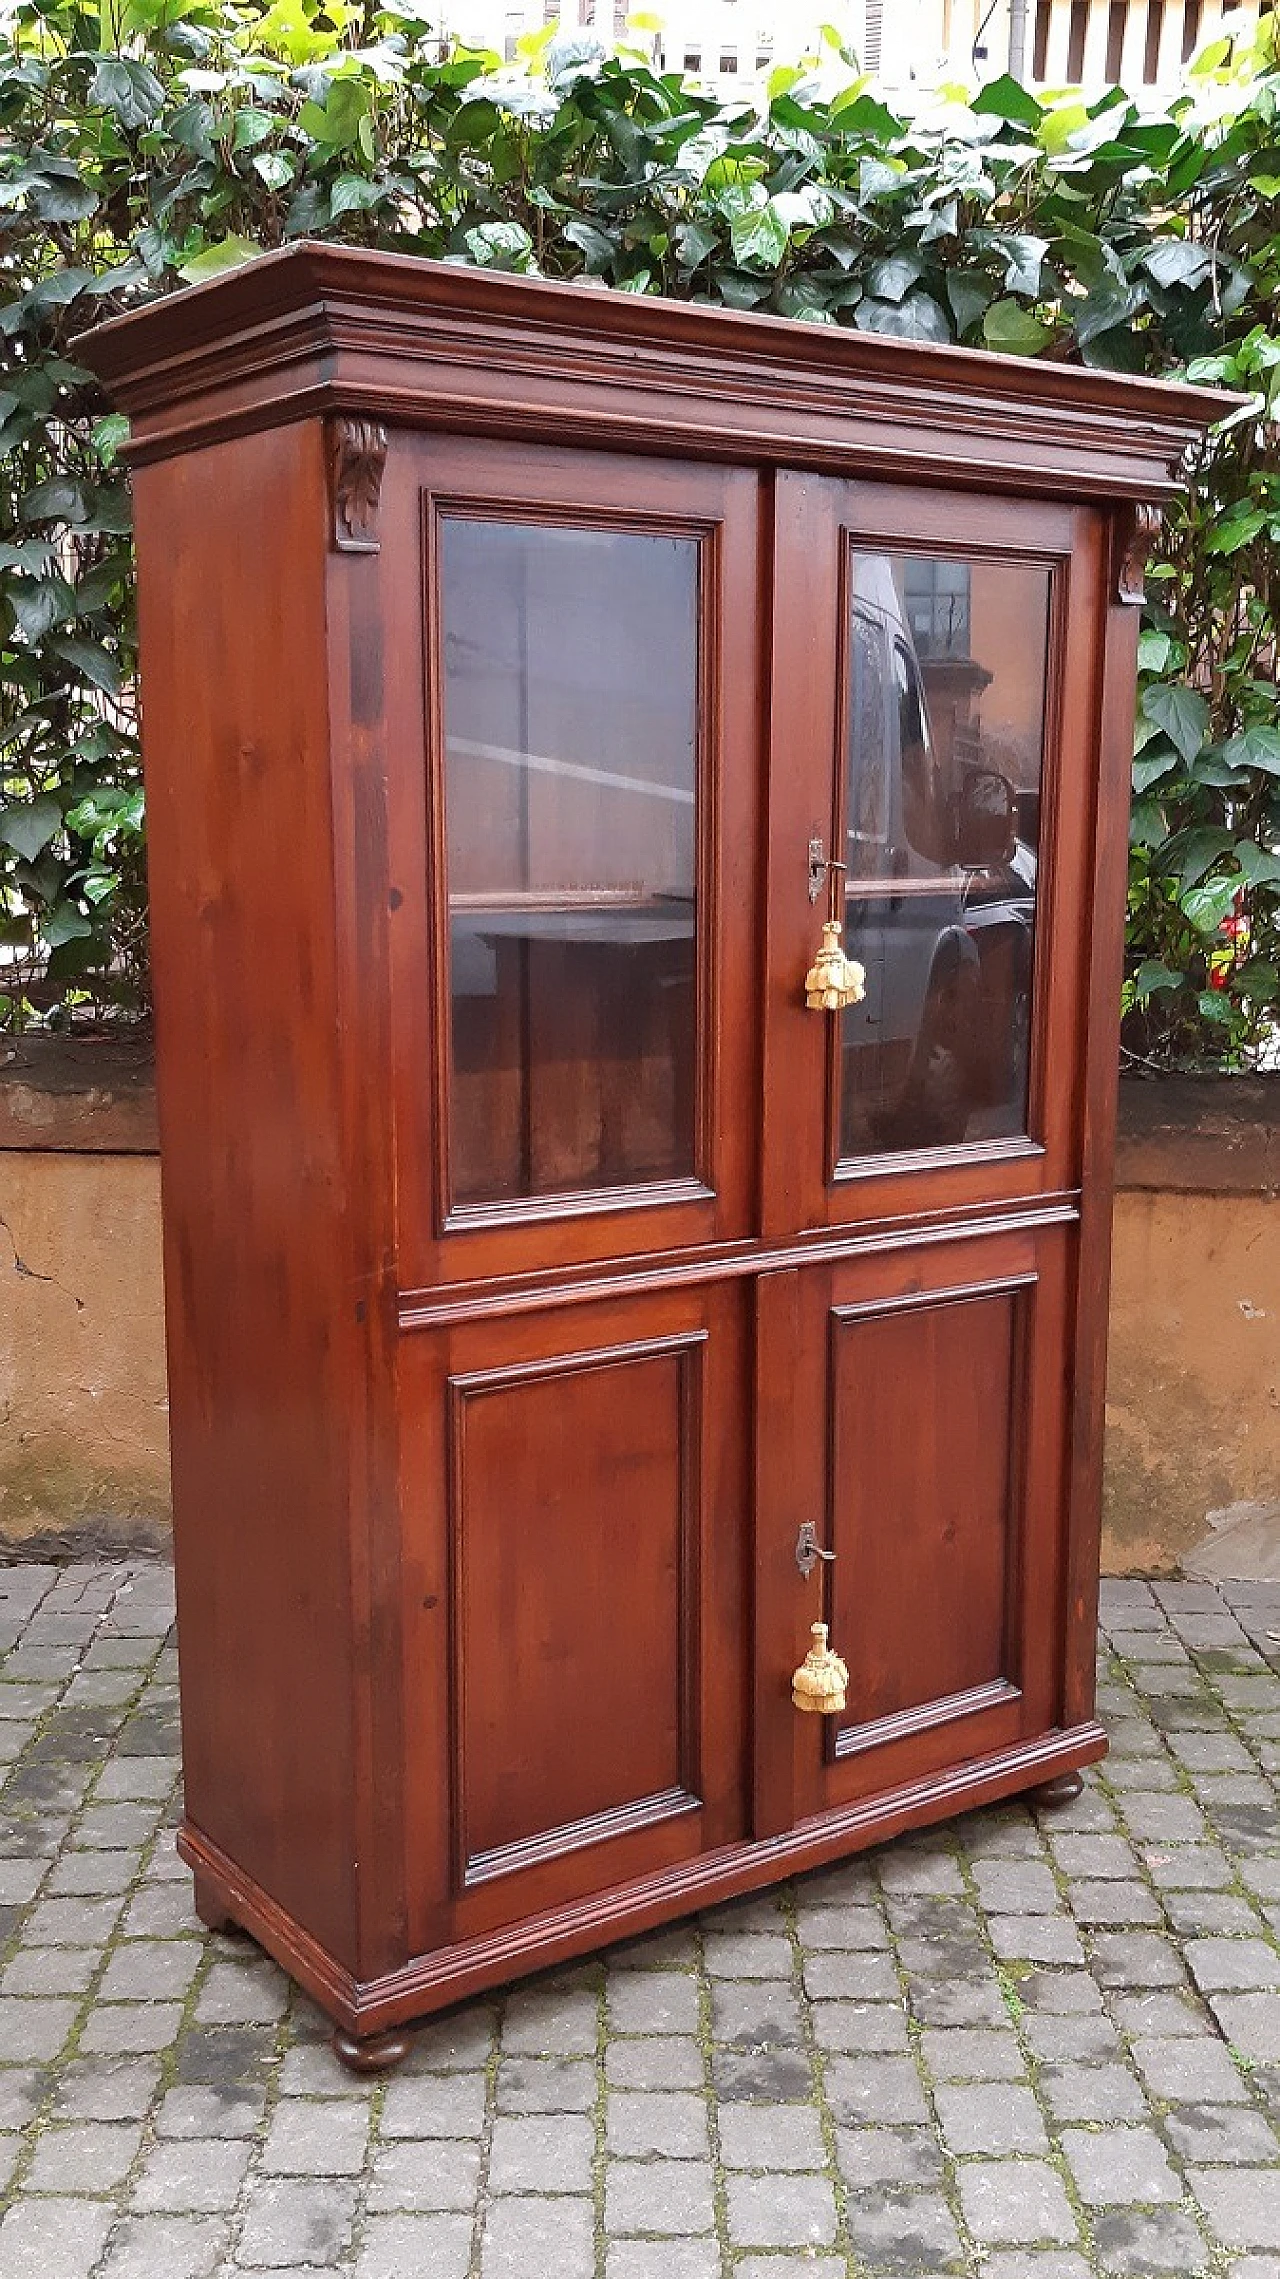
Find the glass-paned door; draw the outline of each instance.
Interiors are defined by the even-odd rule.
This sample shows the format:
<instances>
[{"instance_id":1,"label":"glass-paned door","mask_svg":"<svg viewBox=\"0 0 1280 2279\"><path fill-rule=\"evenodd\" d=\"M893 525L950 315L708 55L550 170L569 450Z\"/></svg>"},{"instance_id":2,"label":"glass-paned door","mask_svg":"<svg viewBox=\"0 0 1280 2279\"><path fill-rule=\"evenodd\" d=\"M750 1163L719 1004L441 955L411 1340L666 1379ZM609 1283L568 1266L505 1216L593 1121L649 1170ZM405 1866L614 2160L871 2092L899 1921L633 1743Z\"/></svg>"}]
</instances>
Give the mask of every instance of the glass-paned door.
<instances>
[{"instance_id":1,"label":"glass-paned door","mask_svg":"<svg viewBox=\"0 0 1280 2279\"><path fill-rule=\"evenodd\" d=\"M1089 949L1077 895L1091 836L1099 527L1094 516L1044 502L989 501L789 474L778 477L775 553L764 1195L767 1234L935 1211L1070 1188L1078 1148L1070 1083L1050 1083L1049 1039L1063 1068L1077 1049ZM827 920L839 921L851 999L835 1012L807 1007L803 982Z\"/></svg>"},{"instance_id":2,"label":"glass-paned door","mask_svg":"<svg viewBox=\"0 0 1280 2279\"><path fill-rule=\"evenodd\" d=\"M398 1080L407 1100L400 1185L405 1287L515 1275L747 1234L757 1145L751 1088L756 1061L751 948L759 887L762 659L757 634L760 481L753 473L546 448L396 436L416 474L397 482L382 558L411 563L420 598L420 679L398 670L397 845L420 850L396 923Z\"/></svg>"}]
</instances>

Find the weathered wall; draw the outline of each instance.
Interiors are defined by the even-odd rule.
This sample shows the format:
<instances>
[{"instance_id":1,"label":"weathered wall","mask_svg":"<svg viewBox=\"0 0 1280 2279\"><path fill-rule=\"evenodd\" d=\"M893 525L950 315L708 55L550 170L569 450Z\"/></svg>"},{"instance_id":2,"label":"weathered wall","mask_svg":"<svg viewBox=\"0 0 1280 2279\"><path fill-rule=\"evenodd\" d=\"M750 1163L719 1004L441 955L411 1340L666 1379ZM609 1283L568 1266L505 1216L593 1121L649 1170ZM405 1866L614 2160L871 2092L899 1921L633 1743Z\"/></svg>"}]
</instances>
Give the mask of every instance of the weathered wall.
<instances>
[{"instance_id":1,"label":"weathered wall","mask_svg":"<svg viewBox=\"0 0 1280 2279\"><path fill-rule=\"evenodd\" d=\"M1280 1078L1253 1081L1200 1079L1124 1085L1114 1230L1110 1357L1108 1376L1104 1560L1111 1571L1162 1570L1184 1562L1197 1571L1236 1574L1272 1571L1280 1558Z\"/></svg>"},{"instance_id":2,"label":"weathered wall","mask_svg":"<svg viewBox=\"0 0 1280 2279\"><path fill-rule=\"evenodd\" d=\"M0 1552L17 1543L35 1552L164 1544L168 1535L167 1409L161 1307L159 1184L153 1099L146 1055L137 1048L40 1041L0 1053Z\"/></svg>"},{"instance_id":3,"label":"weathered wall","mask_svg":"<svg viewBox=\"0 0 1280 2279\"><path fill-rule=\"evenodd\" d=\"M1256 1083L1209 1081L1123 1087L1108 1395L1104 1564L1112 1571L1159 1570L1231 1557L1223 1545L1280 1545L1280 1078ZM0 1057L0 1548L163 1543L168 1527L167 1426L160 1284L159 1187L149 1069L137 1049L38 1042Z\"/></svg>"}]
</instances>

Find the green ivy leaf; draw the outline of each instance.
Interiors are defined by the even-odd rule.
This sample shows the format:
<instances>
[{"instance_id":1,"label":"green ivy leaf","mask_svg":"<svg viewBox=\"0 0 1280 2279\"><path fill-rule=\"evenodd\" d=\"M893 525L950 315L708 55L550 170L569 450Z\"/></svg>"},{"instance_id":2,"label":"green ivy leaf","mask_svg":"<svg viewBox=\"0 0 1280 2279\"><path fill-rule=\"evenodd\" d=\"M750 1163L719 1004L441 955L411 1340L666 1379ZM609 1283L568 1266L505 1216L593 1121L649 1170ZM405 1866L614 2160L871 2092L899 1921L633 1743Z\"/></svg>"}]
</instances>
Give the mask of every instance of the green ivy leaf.
<instances>
[{"instance_id":1,"label":"green ivy leaf","mask_svg":"<svg viewBox=\"0 0 1280 2279\"><path fill-rule=\"evenodd\" d=\"M1255 769L1280 778L1280 727L1257 725L1232 738L1221 747L1221 756L1228 765L1239 768Z\"/></svg>"},{"instance_id":2,"label":"green ivy leaf","mask_svg":"<svg viewBox=\"0 0 1280 2279\"><path fill-rule=\"evenodd\" d=\"M46 943L50 949L56 949L70 942L89 938L93 932L92 924L73 903L63 899L55 906L42 928Z\"/></svg>"},{"instance_id":3,"label":"green ivy leaf","mask_svg":"<svg viewBox=\"0 0 1280 2279\"><path fill-rule=\"evenodd\" d=\"M1179 754L1167 749L1150 756L1136 757L1132 767L1132 780L1135 791L1142 793L1149 789L1151 785L1172 773L1179 765Z\"/></svg>"},{"instance_id":4,"label":"green ivy leaf","mask_svg":"<svg viewBox=\"0 0 1280 2279\"><path fill-rule=\"evenodd\" d=\"M233 234L207 247L181 266L179 273L186 282L195 284L209 280L241 266L257 257L262 249L256 242L242 235Z\"/></svg>"},{"instance_id":5,"label":"green ivy leaf","mask_svg":"<svg viewBox=\"0 0 1280 2279\"><path fill-rule=\"evenodd\" d=\"M776 269L784 258L790 242L790 232L786 223L778 213L774 201L770 200L765 205L752 207L733 216L730 225L731 241L734 259L743 266L752 269Z\"/></svg>"},{"instance_id":6,"label":"green ivy leaf","mask_svg":"<svg viewBox=\"0 0 1280 2279\"><path fill-rule=\"evenodd\" d=\"M1179 896L1179 906L1192 926L1203 935L1211 936L1217 933L1224 919L1232 909L1241 883L1235 876L1192 887Z\"/></svg>"},{"instance_id":7,"label":"green ivy leaf","mask_svg":"<svg viewBox=\"0 0 1280 2279\"><path fill-rule=\"evenodd\" d=\"M1234 850L1241 872L1251 886L1280 886L1280 854L1260 845L1255 841L1248 840L1237 843Z\"/></svg>"},{"instance_id":8,"label":"green ivy leaf","mask_svg":"<svg viewBox=\"0 0 1280 2279\"><path fill-rule=\"evenodd\" d=\"M1165 733L1186 762L1194 760L1204 745L1208 729L1209 711L1207 701L1200 693L1181 684L1157 684L1146 688L1141 699L1141 707L1146 717Z\"/></svg>"},{"instance_id":9,"label":"green ivy leaf","mask_svg":"<svg viewBox=\"0 0 1280 2279\"><path fill-rule=\"evenodd\" d=\"M164 84L148 66L119 56L103 56L98 62L89 96L91 106L112 111L125 128L135 130L146 126L162 108L165 98Z\"/></svg>"},{"instance_id":10,"label":"green ivy leaf","mask_svg":"<svg viewBox=\"0 0 1280 2279\"><path fill-rule=\"evenodd\" d=\"M0 841L9 846L28 863L34 863L43 850L60 832L63 822L62 811L57 801L50 796L39 796L27 802L0 809Z\"/></svg>"},{"instance_id":11,"label":"green ivy leaf","mask_svg":"<svg viewBox=\"0 0 1280 2279\"><path fill-rule=\"evenodd\" d=\"M1052 337L1050 328L1040 322L1015 299L1005 298L992 305L987 311L983 324L984 338L989 349L1003 353L1028 356L1038 354Z\"/></svg>"},{"instance_id":12,"label":"green ivy leaf","mask_svg":"<svg viewBox=\"0 0 1280 2279\"><path fill-rule=\"evenodd\" d=\"M1137 1002L1146 1002L1153 994L1179 988L1182 984L1183 976L1158 959L1147 959L1139 966L1133 978L1133 992Z\"/></svg>"}]
</instances>

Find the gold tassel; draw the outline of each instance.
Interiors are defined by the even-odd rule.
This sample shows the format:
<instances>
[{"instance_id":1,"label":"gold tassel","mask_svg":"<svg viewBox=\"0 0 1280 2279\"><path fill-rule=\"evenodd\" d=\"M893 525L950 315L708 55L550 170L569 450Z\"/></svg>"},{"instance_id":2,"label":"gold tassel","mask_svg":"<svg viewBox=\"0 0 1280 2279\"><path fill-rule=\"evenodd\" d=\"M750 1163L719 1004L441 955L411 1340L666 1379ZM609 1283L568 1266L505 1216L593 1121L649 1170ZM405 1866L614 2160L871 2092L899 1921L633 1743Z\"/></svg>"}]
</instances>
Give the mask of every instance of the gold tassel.
<instances>
[{"instance_id":1,"label":"gold tassel","mask_svg":"<svg viewBox=\"0 0 1280 2279\"><path fill-rule=\"evenodd\" d=\"M846 956L842 946L842 929L839 920L829 919L823 923L821 949L805 980L806 1005L809 1009L835 1011L862 1000L865 995L865 970L858 962Z\"/></svg>"},{"instance_id":2,"label":"gold tassel","mask_svg":"<svg viewBox=\"0 0 1280 2279\"><path fill-rule=\"evenodd\" d=\"M811 1625L814 1643L792 1679L792 1700L796 1710L824 1715L837 1715L845 1709L848 1672L846 1664L828 1645L828 1625L818 1622Z\"/></svg>"}]
</instances>

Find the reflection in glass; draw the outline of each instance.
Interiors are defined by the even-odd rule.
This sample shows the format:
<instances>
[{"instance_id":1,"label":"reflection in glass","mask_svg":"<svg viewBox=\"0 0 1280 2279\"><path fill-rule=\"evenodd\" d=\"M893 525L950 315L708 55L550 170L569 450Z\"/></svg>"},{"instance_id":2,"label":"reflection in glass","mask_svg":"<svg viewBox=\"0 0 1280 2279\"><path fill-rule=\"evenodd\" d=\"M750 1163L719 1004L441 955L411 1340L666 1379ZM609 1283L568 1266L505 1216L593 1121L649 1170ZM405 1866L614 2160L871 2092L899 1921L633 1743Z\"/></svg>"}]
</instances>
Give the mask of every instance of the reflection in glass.
<instances>
[{"instance_id":1,"label":"reflection in glass","mask_svg":"<svg viewBox=\"0 0 1280 2279\"><path fill-rule=\"evenodd\" d=\"M866 997L842 1015L840 1155L844 1158L1007 1137L1025 1133L1050 580L1049 570L1010 562L853 554L847 655L845 947L866 968Z\"/></svg>"},{"instance_id":2,"label":"reflection in glass","mask_svg":"<svg viewBox=\"0 0 1280 2279\"><path fill-rule=\"evenodd\" d=\"M588 526L570 527L449 515L442 521L440 562L451 997L451 1190L456 1203L538 1196L691 1174L694 1164L696 784L698 547L696 539Z\"/></svg>"}]
</instances>

